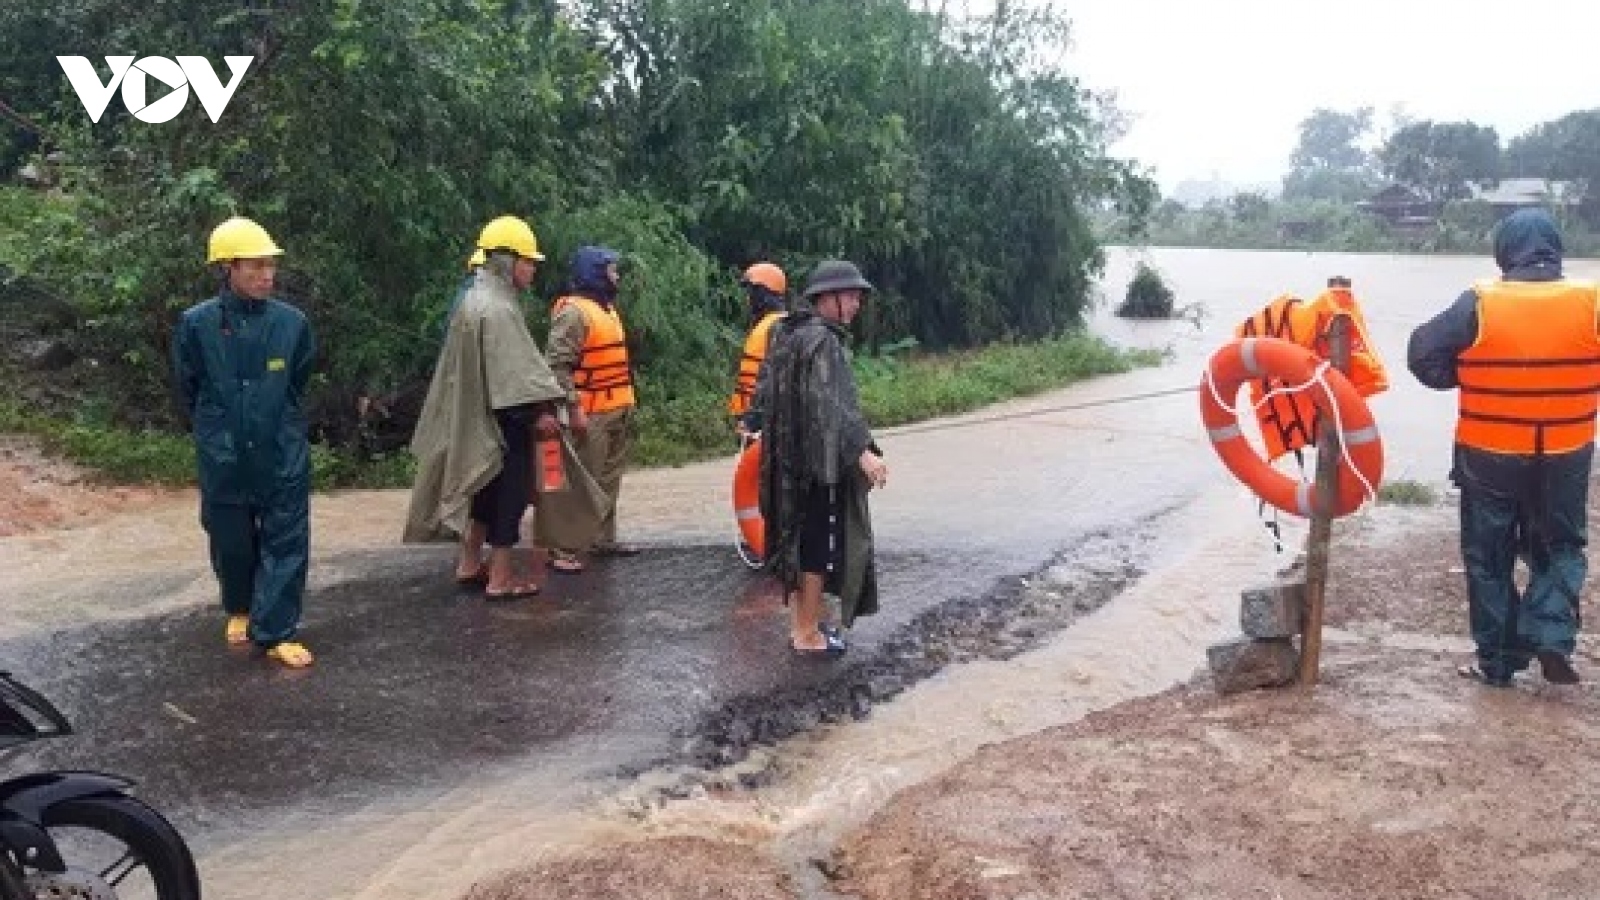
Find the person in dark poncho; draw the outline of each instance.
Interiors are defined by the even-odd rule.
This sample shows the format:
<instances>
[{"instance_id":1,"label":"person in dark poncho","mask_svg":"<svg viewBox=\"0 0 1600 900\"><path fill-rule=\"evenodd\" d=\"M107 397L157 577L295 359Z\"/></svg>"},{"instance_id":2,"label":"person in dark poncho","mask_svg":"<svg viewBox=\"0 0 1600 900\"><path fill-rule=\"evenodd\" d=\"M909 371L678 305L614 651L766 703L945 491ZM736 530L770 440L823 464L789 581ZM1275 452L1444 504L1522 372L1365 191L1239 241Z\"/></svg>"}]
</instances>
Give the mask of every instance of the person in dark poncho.
<instances>
[{"instance_id":1,"label":"person in dark poncho","mask_svg":"<svg viewBox=\"0 0 1600 900\"><path fill-rule=\"evenodd\" d=\"M858 617L877 612L878 593L868 499L869 490L886 485L887 469L860 409L856 385L846 349L847 329L872 286L851 262L832 260L820 262L809 276L803 295L787 317L775 326L770 354L761 370L754 406L763 421L760 505L768 534L766 567L780 579L791 609L791 645L796 653L837 656L847 648L839 628L823 619L825 592L840 599L840 624L848 629Z\"/></svg>"}]
</instances>

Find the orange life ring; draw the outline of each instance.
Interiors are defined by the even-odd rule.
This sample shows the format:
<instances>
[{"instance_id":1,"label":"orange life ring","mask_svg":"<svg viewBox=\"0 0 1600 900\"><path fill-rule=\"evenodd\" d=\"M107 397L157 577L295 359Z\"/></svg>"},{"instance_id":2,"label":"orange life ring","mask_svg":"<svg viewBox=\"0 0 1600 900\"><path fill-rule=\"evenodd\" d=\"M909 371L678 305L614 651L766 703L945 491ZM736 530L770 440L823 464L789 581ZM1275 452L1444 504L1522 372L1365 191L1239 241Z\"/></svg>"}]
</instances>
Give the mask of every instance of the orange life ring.
<instances>
[{"instance_id":1,"label":"orange life ring","mask_svg":"<svg viewBox=\"0 0 1600 900\"><path fill-rule=\"evenodd\" d=\"M736 522L745 543L757 558L764 557L764 522L760 509L760 438L750 439L738 459L733 482L733 506Z\"/></svg>"},{"instance_id":2,"label":"orange life ring","mask_svg":"<svg viewBox=\"0 0 1600 900\"><path fill-rule=\"evenodd\" d=\"M1328 391L1313 383L1323 362L1311 349L1279 338L1251 337L1231 341L1213 354L1199 392L1202 418L1213 446L1227 468L1258 496L1281 511L1310 518L1315 510L1314 484L1276 470L1252 447L1240 428L1235 411L1223 404L1235 402L1241 387L1250 380L1270 377L1309 390L1320 413L1339 423L1344 451L1341 455L1336 506L1329 514L1337 518L1356 511L1381 482L1384 460L1382 441L1369 407L1350 380L1335 368L1327 367L1320 375ZM1329 409L1329 391L1338 415Z\"/></svg>"}]
</instances>

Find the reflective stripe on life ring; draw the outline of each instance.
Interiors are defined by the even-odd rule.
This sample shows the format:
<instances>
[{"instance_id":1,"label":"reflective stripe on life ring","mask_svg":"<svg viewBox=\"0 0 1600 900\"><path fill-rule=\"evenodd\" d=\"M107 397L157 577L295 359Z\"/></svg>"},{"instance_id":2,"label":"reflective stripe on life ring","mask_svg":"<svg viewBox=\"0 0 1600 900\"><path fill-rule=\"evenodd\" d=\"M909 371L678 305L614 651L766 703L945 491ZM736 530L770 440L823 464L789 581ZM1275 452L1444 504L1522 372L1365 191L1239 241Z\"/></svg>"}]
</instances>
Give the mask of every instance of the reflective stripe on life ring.
<instances>
[{"instance_id":1,"label":"reflective stripe on life ring","mask_svg":"<svg viewBox=\"0 0 1600 900\"><path fill-rule=\"evenodd\" d=\"M1233 411L1221 404L1235 402L1241 387L1250 380L1271 377L1291 386L1306 385L1321 415L1333 420L1327 394L1331 391L1343 432L1336 506L1329 514L1336 518L1356 511L1381 482L1384 460L1382 440L1369 407L1349 379L1331 366L1323 369L1320 376L1328 390L1313 382L1323 362L1312 350L1282 339L1253 337L1234 340L1220 348L1212 357L1199 391L1202 419L1213 446L1227 469L1264 501L1284 512L1310 518L1316 510L1313 483L1292 477L1270 465L1247 440Z\"/></svg>"}]
</instances>

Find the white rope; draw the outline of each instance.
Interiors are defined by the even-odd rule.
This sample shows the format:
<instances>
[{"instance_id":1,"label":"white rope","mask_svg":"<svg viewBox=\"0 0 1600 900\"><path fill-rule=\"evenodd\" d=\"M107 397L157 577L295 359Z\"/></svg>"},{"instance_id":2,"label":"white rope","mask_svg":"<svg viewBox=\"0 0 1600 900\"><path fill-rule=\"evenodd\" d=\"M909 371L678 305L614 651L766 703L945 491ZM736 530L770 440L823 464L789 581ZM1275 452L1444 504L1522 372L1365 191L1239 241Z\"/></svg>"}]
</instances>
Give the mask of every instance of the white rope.
<instances>
[{"instance_id":1,"label":"white rope","mask_svg":"<svg viewBox=\"0 0 1600 900\"><path fill-rule=\"evenodd\" d=\"M1340 453L1350 472L1354 473L1364 490L1366 498L1363 502L1363 506L1376 501L1377 493L1374 487L1355 464L1349 452L1348 446L1343 439L1344 432L1340 410L1333 394L1331 386L1327 384L1325 379L1318 378L1333 414L1336 437L1339 441Z\"/></svg>"},{"instance_id":2,"label":"white rope","mask_svg":"<svg viewBox=\"0 0 1600 900\"><path fill-rule=\"evenodd\" d=\"M1309 378L1302 383L1273 389L1265 394L1261 400L1252 405L1251 412L1257 411L1275 396L1300 392L1314 385L1320 385L1326 397L1333 416L1336 435L1339 440L1341 457L1348 468L1354 474L1364 489L1366 497L1363 506L1376 500L1377 494L1373 486L1355 464L1342 437L1344 433L1341 414L1331 387L1324 376L1332 367L1329 361L1323 360ZM1223 409L1233 415L1236 421L1241 417L1238 407L1222 400L1208 364L1204 374L1205 381L1214 401ZM1302 477L1302 483L1309 483Z\"/></svg>"}]
</instances>

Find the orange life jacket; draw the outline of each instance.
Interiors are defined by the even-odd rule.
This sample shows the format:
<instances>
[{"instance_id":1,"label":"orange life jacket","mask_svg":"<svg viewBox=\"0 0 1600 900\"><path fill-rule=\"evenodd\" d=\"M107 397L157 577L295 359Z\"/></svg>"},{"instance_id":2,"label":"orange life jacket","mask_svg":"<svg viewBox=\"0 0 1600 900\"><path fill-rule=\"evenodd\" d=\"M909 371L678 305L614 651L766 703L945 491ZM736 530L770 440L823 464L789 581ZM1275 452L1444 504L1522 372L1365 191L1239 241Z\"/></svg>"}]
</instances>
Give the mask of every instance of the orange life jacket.
<instances>
[{"instance_id":1,"label":"orange life jacket","mask_svg":"<svg viewBox=\"0 0 1600 900\"><path fill-rule=\"evenodd\" d=\"M1385 391L1389 385L1385 368L1372 345L1363 311L1350 288L1333 286L1310 302L1317 315L1315 337L1312 347L1323 359L1329 359L1332 354L1327 342L1329 326L1334 316L1344 313L1350 317L1353 327L1349 332L1350 366L1347 375L1363 398Z\"/></svg>"},{"instance_id":2,"label":"orange life jacket","mask_svg":"<svg viewBox=\"0 0 1600 900\"><path fill-rule=\"evenodd\" d=\"M727 408L730 415L739 416L747 412L754 394L760 369L768 350L770 332L775 323L784 316L782 312L773 311L764 315L751 329L746 339L740 360L735 389L729 400Z\"/></svg>"},{"instance_id":3,"label":"orange life jacket","mask_svg":"<svg viewBox=\"0 0 1600 900\"><path fill-rule=\"evenodd\" d=\"M1458 356L1459 404L1456 441L1466 446L1501 454L1566 453L1580 448L1595 439L1597 405L1600 401L1600 319L1600 293L1594 283L1572 280L1525 282L1486 280L1475 284L1479 327L1476 342Z\"/></svg>"},{"instance_id":4,"label":"orange life jacket","mask_svg":"<svg viewBox=\"0 0 1600 900\"><path fill-rule=\"evenodd\" d=\"M615 307L607 308L587 297L566 296L558 299L553 306L552 316L559 314L568 305L576 306L582 313L586 322L585 342L577 365L573 371L573 384L579 395L581 409L587 413L603 413L635 406L635 393L623 326Z\"/></svg>"},{"instance_id":5,"label":"orange life jacket","mask_svg":"<svg viewBox=\"0 0 1600 900\"><path fill-rule=\"evenodd\" d=\"M1349 378L1362 398L1384 391L1388 386L1386 371L1370 340L1361 307L1349 288L1333 287L1308 302L1288 294L1277 297L1235 329L1235 337L1276 337L1309 348L1325 360L1331 356L1326 337L1334 315L1345 314L1351 317ZM1250 381L1251 405L1260 404L1256 412L1269 461L1314 444L1320 423L1318 410L1310 390L1276 395L1262 404L1262 398L1274 388L1286 387L1279 379L1265 378Z\"/></svg>"}]
</instances>

